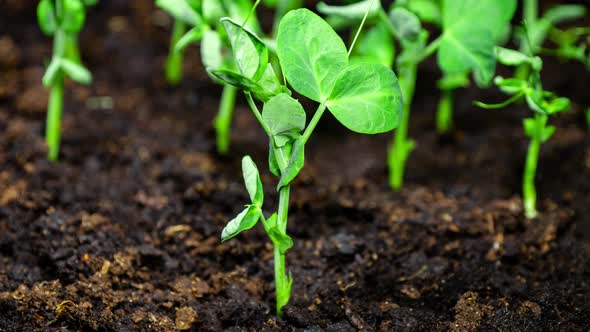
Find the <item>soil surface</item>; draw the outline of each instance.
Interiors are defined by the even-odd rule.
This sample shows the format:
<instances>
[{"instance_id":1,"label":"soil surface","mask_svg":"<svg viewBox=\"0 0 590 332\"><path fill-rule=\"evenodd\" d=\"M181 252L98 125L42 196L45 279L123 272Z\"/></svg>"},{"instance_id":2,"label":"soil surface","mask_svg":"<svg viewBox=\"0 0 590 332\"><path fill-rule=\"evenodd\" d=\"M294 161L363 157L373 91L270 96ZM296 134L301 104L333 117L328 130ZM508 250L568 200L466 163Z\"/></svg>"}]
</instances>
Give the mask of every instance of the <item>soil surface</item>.
<instances>
[{"instance_id":1,"label":"soil surface","mask_svg":"<svg viewBox=\"0 0 590 332\"><path fill-rule=\"evenodd\" d=\"M553 138L543 146L537 179L541 217L527 222L521 209L520 180L527 144L520 122L530 113L523 104L495 112L472 107L472 100L498 101L503 97L493 89L482 91L471 87L457 93L455 132L443 138L434 132L434 113L439 93L433 88L439 75L434 59L421 67L410 132L418 144L407 165L407 181L401 193L387 187L386 149L392 135L364 136L348 132L327 114L309 142L305 169L293 185L289 232L296 244L287 254L287 266L294 276L293 295L282 319L275 316L272 247L260 226L222 245L219 240L222 227L248 202L240 171L241 156L250 154L263 172L267 214L276 209L275 181L266 168L267 139L241 99L236 110L230 157L216 155L211 124L221 89L207 79L195 47L188 51L182 85L168 88L161 70L167 51L171 20L148 1L104 1L90 12L81 40L82 54L96 81L88 87L67 83L61 159L56 165L46 161L43 137L47 92L39 83L51 51L51 40L40 33L35 20L35 1L2 0L0 24L0 331L113 331L240 330L313 331L588 331L590 327L590 141L583 120L582 107L590 104L589 75L582 65L546 60L545 87L575 99L573 110L550 120L559 128Z\"/></svg>"}]
</instances>

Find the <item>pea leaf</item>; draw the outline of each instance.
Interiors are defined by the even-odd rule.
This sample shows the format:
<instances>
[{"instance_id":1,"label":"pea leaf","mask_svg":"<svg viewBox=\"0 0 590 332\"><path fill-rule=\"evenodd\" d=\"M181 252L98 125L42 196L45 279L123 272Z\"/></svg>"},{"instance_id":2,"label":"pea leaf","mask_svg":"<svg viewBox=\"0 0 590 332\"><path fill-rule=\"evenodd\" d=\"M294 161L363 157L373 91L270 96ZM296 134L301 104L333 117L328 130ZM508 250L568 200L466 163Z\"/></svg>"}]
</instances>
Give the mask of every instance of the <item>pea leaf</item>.
<instances>
[{"instance_id":1,"label":"pea leaf","mask_svg":"<svg viewBox=\"0 0 590 332\"><path fill-rule=\"evenodd\" d=\"M79 0L63 0L63 16L61 22L61 26L66 32L75 33L79 32L82 28L85 20L85 11L84 4Z\"/></svg>"},{"instance_id":2,"label":"pea leaf","mask_svg":"<svg viewBox=\"0 0 590 332\"><path fill-rule=\"evenodd\" d=\"M401 115L403 103L399 84L397 78L392 70L380 64L353 64L341 73L337 80L331 95L326 104L331 113L346 127L351 130L359 133L374 134L390 131L398 125Z\"/></svg>"},{"instance_id":3,"label":"pea leaf","mask_svg":"<svg viewBox=\"0 0 590 332\"><path fill-rule=\"evenodd\" d=\"M281 86L272 66L273 65L268 65L265 70L265 71L260 79L257 83L259 85L263 88L269 91L275 92L276 91L277 93L282 92L289 94L292 92Z\"/></svg>"},{"instance_id":4,"label":"pea leaf","mask_svg":"<svg viewBox=\"0 0 590 332\"><path fill-rule=\"evenodd\" d=\"M364 16L367 9L371 2L371 0L364 0L349 5L337 6L328 5L322 1L317 4L317 10L321 13L325 15L333 15L350 20L361 20ZM369 12L369 17L373 17L377 15L381 8L381 3L379 0L375 0Z\"/></svg>"},{"instance_id":5,"label":"pea leaf","mask_svg":"<svg viewBox=\"0 0 590 332\"><path fill-rule=\"evenodd\" d=\"M278 246L279 250L283 255L288 250L293 247L294 243L291 237L286 234L282 233L277 226L277 215L275 212L271 217L267 219L267 223L270 225L270 229L268 230L268 234L271 240L275 246Z\"/></svg>"},{"instance_id":6,"label":"pea leaf","mask_svg":"<svg viewBox=\"0 0 590 332\"><path fill-rule=\"evenodd\" d=\"M92 79L92 75L88 69L81 65L73 61L66 59L60 59L60 66L63 71L70 77L74 80L82 84L87 84L91 83Z\"/></svg>"},{"instance_id":7,"label":"pea leaf","mask_svg":"<svg viewBox=\"0 0 590 332\"><path fill-rule=\"evenodd\" d=\"M516 0L443 0L442 5L443 14L442 23L443 32L438 57L439 65L444 72L449 73L466 72L473 69L477 83L481 85L487 85L491 81L495 69L494 48L496 40L501 36L514 13L516 6Z\"/></svg>"},{"instance_id":8,"label":"pea leaf","mask_svg":"<svg viewBox=\"0 0 590 332\"><path fill-rule=\"evenodd\" d=\"M242 75L226 69L222 69L214 70L208 69L209 73L218 79L226 83L237 87L243 90L250 92L258 99L264 102L268 101L270 98L278 93L278 91L270 91L265 87L264 87L253 80Z\"/></svg>"},{"instance_id":9,"label":"pea leaf","mask_svg":"<svg viewBox=\"0 0 590 332\"><path fill-rule=\"evenodd\" d=\"M264 195L263 188L259 173L257 168L250 156L245 156L242 160L242 166L243 176L246 188L249 194L252 203L260 207L263 205Z\"/></svg>"},{"instance_id":10,"label":"pea leaf","mask_svg":"<svg viewBox=\"0 0 590 332\"><path fill-rule=\"evenodd\" d=\"M226 31L232 47L234 56L239 68L243 75L256 81L263 75L269 60L268 50L263 42L253 33L241 27L241 25L228 18L223 18L221 21Z\"/></svg>"},{"instance_id":11,"label":"pea leaf","mask_svg":"<svg viewBox=\"0 0 590 332\"><path fill-rule=\"evenodd\" d=\"M289 161L288 165L282 173L280 180L277 186L277 191L283 187L289 184L300 172L304 165L304 148L305 142L303 137L299 137L299 138L295 140L293 144Z\"/></svg>"},{"instance_id":12,"label":"pea leaf","mask_svg":"<svg viewBox=\"0 0 590 332\"><path fill-rule=\"evenodd\" d=\"M342 40L330 26L317 15L306 9L298 9L287 13L280 22L277 39L277 53L286 78L293 88L301 94L317 102L322 102L329 96L333 88L337 76L348 64L347 50Z\"/></svg>"},{"instance_id":13,"label":"pea leaf","mask_svg":"<svg viewBox=\"0 0 590 332\"><path fill-rule=\"evenodd\" d=\"M396 34L399 39L404 40L415 40L418 38L422 28L419 18L413 13L406 9L402 7L394 7L391 11L389 15L390 20L394 28Z\"/></svg>"},{"instance_id":14,"label":"pea leaf","mask_svg":"<svg viewBox=\"0 0 590 332\"><path fill-rule=\"evenodd\" d=\"M202 19L199 13L192 7L188 1L184 0L156 0L156 5L167 12L174 17L174 18L196 27L202 25Z\"/></svg>"},{"instance_id":15,"label":"pea leaf","mask_svg":"<svg viewBox=\"0 0 590 332\"><path fill-rule=\"evenodd\" d=\"M543 16L542 20L547 21L549 24L554 25L564 22L584 17L586 13L586 8L582 5L569 4L571 5L561 5L555 6L547 10Z\"/></svg>"},{"instance_id":16,"label":"pea leaf","mask_svg":"<svg viewBox=\"0 0 590 332\"><path fill-rule=\"evenodd\" d=\"M445 74L441 79L437 81L437 85L439 89L446 90L453 90L459 88L468 86L469 82L468 73L455 73L451 74Z\"/></svg>"},{"instance_id":17,"label":"pea leaf","mask_svg":"<svg viewBox=\"0 0 590 332\"><path fill-rule=\"evenodd\" d=\"M386 26L383 22L379 22L370 28L369 28L367 32L360 35L355 48L353 50L353 55L350 59L351 63L369 62L380 63L388 67L392 67L395 53L394 45L391 41L391 36Z\"/></svg>"},{"instance_id":18,"label":"pea leaf","mask_svg":"<svg viewBox=\"0 0 590 332\"><path fill-rule=\"evenodd\" d=\"M208 30L203 34L203 38L201 42L201 59L204 65L208 70L213 69L220 69L224 68L224 58L222 52L222 43L218 35L215 31Z\"/></svg>"},{"instance_id":19,"label":"pea leaf","mask_svg":"<svg viewBox=\"0 0 590 332\"><path fill-rule=\"evenodd\" d=\"M277 161L275 154L273 143L271 140L269 143L269 155L268 159L269 169L272 174L276 176L280 176L280 168Z\"/></svg>"},{"instance_id":20,"label":"pea leaf","mask_svg":"<svg viewBox=\"0 0 590 332\"><path fill-rule=\"evenodd\" d=\"M282 93L273 97L266 102L263 107L262 115L264 122L268 125L274 140L276 147L282 147L290 141L305 128L306 118L306 114L303 108L299 102L288 95L289 94Z\"/></svg>"},{"instance_id":21,"label":"pea leaf","mask_svg":"<svg viewBox=\"0 0 590 332\"><path fill-rule=\"evenodd\" d=\"M50 87L53 83L57 75L60 71L61 66L61 62L60 58L56 57L54 57L51 61L46 70L43 76L42 81L43 85L46 87Z\"/></svg>"},{"instance_id":22,"label":"pea leaf","mask_svg":"<svg viewBox=\"0 0 590 332\"><path fill-rule=\"evenodd\" d=\"M37 7L37 12L38 22L41 29L44 34L48 35L52 35L56 31L57 27L57 22L55 14L55 8L52 0L41 0Z\"/></svg>"},{"instance_id":23,"label":"pea leaf","mask_svg":"<svg viewBox=\"0 0 590 332\"><path fill-rule=\"evenodd\" d=\"M432 23L437 25L441 25L441 15L442 17L439 1L437 0L412 0L407 4L407 8L412 12L416 14L422 21Z\"/></svg>"},{"instance_id":24,"label":"pea leaf","mask_svg":"<svg viewBox=\"0 0 590 332\"><path fill-rule=\"evenodd\" d=\"M254 205L250 205L240 213L233 219L228 223L222 231L221 237L221 241L224 242L234 237L243 231L250 229L255 226L259 219L262 212L258 206Z\"/></svg>"},{"instance_id":25,"label":"pea leaf","mask_svg":"<svg viewBox=\"0 0 590 332\"><path fill-rule=\"evenodd\" d=\"M202 8L201 12L206 22L210 25L216 25L220 19L228 15L222 3L218 0L202 0L201 7Z\"/></svg>"}]
</instances>

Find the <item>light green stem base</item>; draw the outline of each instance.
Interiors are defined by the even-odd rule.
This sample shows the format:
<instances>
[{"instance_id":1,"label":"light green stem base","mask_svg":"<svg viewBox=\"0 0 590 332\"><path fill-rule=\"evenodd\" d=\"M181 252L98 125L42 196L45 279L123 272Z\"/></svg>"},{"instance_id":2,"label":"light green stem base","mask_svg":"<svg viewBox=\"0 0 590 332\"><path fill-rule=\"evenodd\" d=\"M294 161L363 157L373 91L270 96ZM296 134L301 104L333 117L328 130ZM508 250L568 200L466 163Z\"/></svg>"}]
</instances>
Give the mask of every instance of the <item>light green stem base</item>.
<instances>
[{"instance_id":1,"label":"light green stem base","mask_svg":"<svg viewBox=\"0 0 590 332\"><path fill-rule=\"evenodd\" d=\"M278 316L282 316L282 309L288 302L290 298L292 281L291 277L286 274L285 254L282 254L277 245L274 248L274 254L276 294L276 308ZM279 193L279 205L277 223L279 230L284 234L286 234L287 226L290 191L290 186L284 186Z\"/></svg>"},{"instance_id":2,"label":"light green stem base","mask_svg":"<svg viewBox=\"0 0 590 332\"><path fill-rule=\"evenodd\" d=\"M403 185L405 166L406 161L409 155L415 146L415 142L407 138L411 106L415 88L417 69L417 64L411 64L399 69L399 80L404 102L402 118L399 126L396 130L394 143L390 147L388 155L389 173L389 182L391 187L395 190L400 190Z\"/></svg>"},{"instance_id":3,"label":"light green stem base","mask_svg":"<svg viewBox=\"0 0 590 332\"><path fill-rule=\"evenodd\" d=\"M441 134L445 134L449 132L452 128L453 124L453 96L454 90L442 90L442 95L438 105L436 120L437 131Z\"/></svg>"},{"instance_id":4,"label":"light green stem base","mask_svg":"<svg viewBox=\"0 0 590 332\"><path fill-rule=\"evenodd\" d=\"M226 84L223 89L219 111L214 121L214 125L216 132L216 141L218 154L225 155L229 152L229 150L231 139L231 126L236 97L238 89L231 85Z\"/></svg>"},{"instance_id":5,"label":"light green stem base","mask_svg":"<svg viewBox=\"0 0 590 332\"><path fill-rule=\"evenodd\" d=\"M536 207L537 196L536 192L535 181L541 143L541 139L538 134L536 137L532 137L528 148L527 157L524 170L522 187L523 185L523 197L524 209L526 218L531 219L535 218L538 215ZM543 130L546 122L543 118L543 115L536 115L535 118L540 133Z\"/></svg>"},{"instance_id":6,"label":"light green stem base","mask_svg":"<svg viewBox=\"0 0 590 332\"><path fill-rule=\"evenodd\" d=\"M171 84L175 85L179 83L182 79L183 57L183 52L175 52L175 47L177 43L187 31L186 24L178 20L175 20L171 38L170 48L168 57L166 62L165 69L165 73L167 81Z\"/></svg>"},{"instance_id":7,"label":"light green stem base","mask_svg":"<svg viewBox=\"0 0 590 332\"><path fill-rule=\"evenodd\" d=\"M58 160L60 147L60 142L61 120L63 105L64 79L61 74L55 81L51 88L47 113L46 124L46 143L48 147L48 159L54 162Z\"/></svg>"}]
</instances>

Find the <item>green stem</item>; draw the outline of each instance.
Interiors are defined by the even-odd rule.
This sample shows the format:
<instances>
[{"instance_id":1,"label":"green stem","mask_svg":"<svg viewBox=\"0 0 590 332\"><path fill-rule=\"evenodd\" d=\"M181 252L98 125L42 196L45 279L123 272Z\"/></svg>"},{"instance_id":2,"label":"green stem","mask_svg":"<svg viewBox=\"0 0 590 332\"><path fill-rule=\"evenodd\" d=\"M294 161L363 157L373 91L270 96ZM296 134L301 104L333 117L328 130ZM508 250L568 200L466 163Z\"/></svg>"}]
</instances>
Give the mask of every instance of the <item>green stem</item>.
<instances>
[{"instance_id":1,"label":"green stem","mask_svg":"<svg viewBox=\"0 0 590 332\"><path fill-rule=\"evenodd\" d=\"M64 78L61 74L54 81L50 91L49 101L46 122L46 142L48 146L48 159L54 162L58 160L59 154L60 142L61 118L63 106Z\"/></svg>"},{"instance_id":2,"label":"green stem","mask_svg":"<svg viewBox=\"0 0 590 332\"><path fill-rule=\"evenodd\" d=\"M453 124L453 96L454 92L451 88L442 90L442 95L438 105L436 120L436 124L438 132L442 134L448 133L451 129Z\"/></svg>"},{"instance_id":3,"label":"green stem","mask_svg":"<svg viewBox=\"0 0 590 332\"><path fill-rule=\"evenodd\" d=\"M183 57L183 53L175 51L175 46L182 37L186 32L187 28L185 23L179 20L175 20L174 23L171 39L169 54L166 62L165 69L166 78L169 83L175 85L179 83L182 78Z\"/></svg>"},{"instance_id":4,"label":"green stem","mask_svg":"<svg viewBox=\"0 0 590 332\"><path fill-rule=\"evenodd\" d=\"M230 132L233 113L234 110L236 97L238 89L231 85L225 83L223 90L219 110L214 121L214 125L216 132L216 139L217 149L220 154L224 155L228 153L231 139L230 138Z\"/></svg>"},{"instance_id":5,"label":"green stem","mask_svg":"<svg viewBox=\"0 0 590 332\"><path fill-rule=\"evenodd\" d=\"M322 102L319 106L306 129L303 134L304 142L306 143L309 139L312 133L319 122L323 114L326 109L326 102Z\"/></svg>"},{"instance_id":6,"label":"green stem","mask_svg":"<svg viewBox=\"0 0 590 332\"><path fill-rule=\"evenodd\" d=\"M79 64L81 64L81 58L78 45L78 35L76 34L70 33L72 34L65 34L65 54L66 58Z\"/></svg>"},{"instance_id":7,"label":"green stem","mask_svg":"<svg viewBox=\"0 0 590 332\"><path fill-rule=\"evenodd\" d=\"M587 110L586 108L585 115L586 120L587 128L590 132L590 108L588 108Z\"/></svg>"},{"instance_id":8,"label":"green stem","mask_svg":"<svg viewBox=\"0 0 590 332\"><path fill-rule=\"evenodd\" d=\"M537 134L532 136L529 144L523 177L523 195L525 215L529 220L537 216L536 203L537 198L535 186L535 179L541 143L541 134ZM544 129L546 121L546 115L535 114L536 130L537 133L542 133Z\"/></svg>"},{"instance_id":9,"label":"green stem","mask_svg":"<svg viewBox=\"0 0 590 332\"><path fill-rule=\"evenodd\" d=\"M525 20L526 24L533 25L536 23L538 16L538 0L524 0L523 15L523 19Z\"/></svg>"},{"instance_id":10,"label":"green stem","mask_svg":"<svg viewBox=\"0 0 590 332\"><path fill-rule=\"evenodd\" d=\"M417 63L409 63L398 70L399 74L399 80L404 102L403 111L401 122L395 133L395 139L389 150L388 161L390 173L390 184L393 189L400 190L403 185L404 172L405 168L405 163L411 151L414 149L415 143L407 137L411 105L415 89L417 69Z\"/></svg>"},{"instance_id":11,"label":"green stem","mask_svg":"<svg viewBox=\"0 0 590 332\"><path fill-rule=\"evenodd\" d=\"M292 278L286 274L285 254L280 252L279 247L275 245L274 250L275 279L276 289L276 308L278 316L282 316L282 309L288 302L290 298ZM279 192L279 205L277 223L280 232L286 235L287 228L290 188L289 184L281 188Z\"/></svg>"}]
</instances>

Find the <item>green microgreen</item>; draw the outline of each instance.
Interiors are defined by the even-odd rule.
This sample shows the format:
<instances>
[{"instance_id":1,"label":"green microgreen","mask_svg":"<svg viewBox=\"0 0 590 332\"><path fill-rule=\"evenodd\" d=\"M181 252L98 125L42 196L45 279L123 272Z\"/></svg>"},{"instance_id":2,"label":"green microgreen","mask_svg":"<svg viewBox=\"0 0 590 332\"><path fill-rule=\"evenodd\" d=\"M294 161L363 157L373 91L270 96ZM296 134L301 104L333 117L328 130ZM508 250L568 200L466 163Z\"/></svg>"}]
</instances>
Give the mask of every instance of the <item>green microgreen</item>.
<instances>
[{"instance_id":1,"label":"green microgreen","mask_svg":"<svg viewBox=\"0 0 590 332\"><path fill-rule=\"evenodd\" d=\"M569 109L570 103L569 99L558 96L551 92L544 90L541 83L541 73L543 65L542 60L537 56L533 56L532 47L527 48L529 53L527 54L519 51L498 47L496 53L499 62L505 65L518 67L527 66L529 75L525 80L519 77L505 78L499 76L495 78L494 83L501 91L512 96L504 102L496 104L475 103L479 106L488 109L502 108L516 102L524 97L528 106L534 113L533 117L527 118L523 121L525 135L530 139L522 182L523 198L525 216L530 219L535 218L537 214L536 202L537 198L535 186L535 179L541 145L549 139L557 129L547 123L550 116Z\"/></svg>"},{"instance_id":2,"label":"green microgreen","mask_svg":"<svg viewBox=\"0 0 590 332\"><path fill-rule=\"evenodd\" d=\"M214 121L217 149L220 154L227 154L230 146L230 130L238 89L234 86L239 84L248 86L261 85L257 92L258 96L270 97L279 86L272 68L266 68L269 61L275 61L274 48L270 46L276 43L272 38L276 33L267 38L257 38L261 30L255 11L261 0L253 2L249 0L156 0L156 4L171 15L174 19L170 49L165 68L167 80L172 84L177 84L182 78L183 51L191 44L200 42L202 62L213 80L223 85L223 89L219 109ZM247 66L247 70L253 70L257 74L250 77L251 71L238 76L234 75L236 68L240 68L239 63L253 59L241 56L244 49L236 51L236 58L231 55L231 48L237 45L242 48L258 48L266 52L259 62L260 66ZM278 29L278 22L286 11L301 6L302 0L268 0L262 2L267 6L275 9L275 19ZM230 36L226 29L240 32ZM224 83L227 81L233 81L235 85ZM242 43L242 37L249 41ZM260 83L255 82L262 77Z\"/></svg>"},{"instance_id":3,"label":"green microgreen","mask_svg":"<svg viewBox=\"0 0 590 332\"><path fill-rule=\"evenodd\" d=\"M277 313L281 315L283 306L289 301L293 278L285 272L285 252L293 246L293 241L287 234L288 209L291 184L303 168L305 160L305 146L325 111L331 112L339 122L348 128L359 133L374 134L390 131L398 125L402 106L401 93L396 75L385 65L373 63L350 63L349 51L340 37L322 18L306 9L289 11L281 20L277 30L276 50L280 69L292 90L320 104L311 119L306 126L306 113L300 102L291 96L291 90L280 81L269 62L267 46L253 32L226 18L220 19L231 42L236 68L209 71L218 79L243 91L253 114L269 138L269 154L268 161L270 172L279 179L276 189L279 193L279 210L268 218L264 216L262 183L256 166L249 156L244 157L242 165L245 184L250 197L250 204L235 218L229 222L222 232L222 241L226 241L243 231L251 228L260 220L274 247L276 302ZM256 99L263 104L260 112Z\"/></svg>"},{"instance_id":4,"label":"green microgreen","mask_svg":"<svg viewBox=\"0 0 590 332\"><path fill-rule=\"evenodd\" d=\"M516 9L516 0L396 0L387 12L377 0L371 9L369 17L369 28L360 38L359 45L363 45L351 57L352 62L371 62L391 65L395 52L394 39L401 49L395 60L395 67L399 77L404 103L404 110L400 125L395 134L395 139L389 150L388 162L390 170L390 185L396 190L402 187L406 161L416 144L408 138L409 117L416 84L418 65L432 54L437 53L438 64L444 75L439 84L442 94L437 115L437 127L440 132L447 132L452 126L453 90L465 86L469 83L468 75L472 73L477 84L486 87L491 81L495 71L496 62L493 48L505 40L505 36L510 27L509 23ZM327 19L334 28L344 28L356 24L362 17L363 12L360 8L366 7L368 0L343 6L333 6L322 3L318 4L318 10L327 15ZM440 35L429 42L429 34L423 27L424 22L440 27Z\"/></svg>"},{"instance_id":5,"label":"green microgreen","mask_svg":"<svg viewBox=\"0 0 590 332\"><path fill-rule=\"evenodd\" d=\"M92 77L91 73L81 64L78 45L78 34L83 27L86 15L85 6L90 6L96 4L96 0L40 0L37 9L38 23L43 33L54 38L52 58L43 77L43 84L50 89L50 93L47 113L46 132L46 142L48 146L48 160L57 161L59 154L61 131L61 118L63 107L64 79L68 77L82 84L90 84Z\"/></svg>"},{"instance_id":6,"label":"green microgreen","mask_svg":"<svg viewBox=\"0 0 590 332\"><path fill-rule=\"evenodd\" d=\"M588 40L582 36L590 34L587 28L573 28L563 31L556 28L559 24L575 20L584 17L586 13L586 9L584 5L567 4L555 6L549 9L541 16L539 14L539 5L538 0L523 0L523 19L526 24L526 33L523 27L516 28L515 34L520 47L520 51L526 54L547 54L579 61L589 66L590 61L586 51ZM516 76L525 80L528 75L529 68L526 64L518 67ZM552 40L557 47L554 49L548 49L542 48L547 38ZM582 42L580 45L578 41Z\"/></svg>"}]
</instances>

